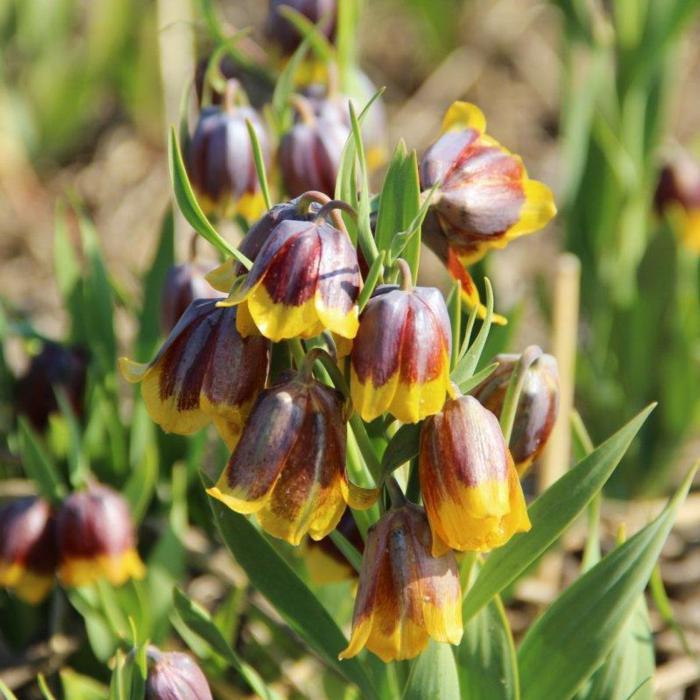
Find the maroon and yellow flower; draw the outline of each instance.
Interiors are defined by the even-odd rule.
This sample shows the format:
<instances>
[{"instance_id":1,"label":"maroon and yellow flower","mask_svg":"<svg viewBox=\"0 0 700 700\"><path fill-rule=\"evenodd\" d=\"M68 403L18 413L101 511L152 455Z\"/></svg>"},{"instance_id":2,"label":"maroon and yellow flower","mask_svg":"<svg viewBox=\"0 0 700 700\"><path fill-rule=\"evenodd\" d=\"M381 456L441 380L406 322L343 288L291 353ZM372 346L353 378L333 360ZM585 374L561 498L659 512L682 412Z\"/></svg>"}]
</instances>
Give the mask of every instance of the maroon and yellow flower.
<instances>
[{"instance_id":1,"label":"maroon and yellow flower","mask_svg":"<svg viewBox=\"0 0 700 700\"><path fill-rule=\"evenodd\" d=\"M337 525L347 504L358 509L368 508L376 500L377 490L359 488L348 481L345 470L346 446L346 407L342 394L312 378L308 367L262 393L254 406L240 439L216 486L207 492L238 513L255 514L264 530L297 546L307 532L314 539L319 540L329 534Z\"/></svg>"},{"instance_id":2,"label":"maroon and yellow flower","mask_svg":"<svg viewBox=\"0 0 700 700\"><path fill-rule=\"evenodd\" d=\"M542 452L552 432L557 415L559 399L559 384L557 363L552 355L543 354L526 371L522 389L517 405L509 447L518 473L522 475ZM470 392L486 408L497 416L500 415L508 386L514 369L519 359L519 355L497 355L492 360L500 364L491 375Z\"/></svg>"},{"instance_id":3,"label":"maroon and yellow flower","mask_svg":"<svg viewBox=\"0 0 700 700\"><path fill-rule=\"evenodd\" d=\"M463 633L461 609L462 600L459 576L454 554L448 551L436 557L431 554L431 534L424 510L410 502L402 507L388 511L369 531L361 569L359 587L355 604L350 642L347 648L341 652L340 658L351 658L366 648L387 662L415 657L426 647L430 638L436 641L459 644Z\"/></svg>"},{"instance_id":4,"label":"maroon and yellow flower","mask_svg":"<svg viewBox=\"0 0 700 700\"><path fill-rule=\"evenodd\" d=\"M130 382L141 382L141 393L150 417L166 431L185 435L194 433L212 421L231 449L235 444L254 399L265 384L269 363L269 342L260 336L242 338L236 329L236 309L218 307L218 299L199 299L190 305L153 361L148 364L139 364L124 358L119 359L122 375Z\"/></svg>"},{"instance_id":5,"label":"maroon and yellow flower","mask_svg":"<svg viewBox=\"0 0 700 700\"><path fill-rule=\"evenodd\" d=\"M205 107L201 113L187 153L187 168L190 179L202 210L207 214L214 214L220 217L229 217L239 214L247 220L257 219L264 212L265 204L255 167L253 150L246 124L247 120L253 125L265 162L269 160L266 134L261 120L256 111L246 104L239 104L245 97L237 80L228 80L222 106Z\"/></svg>"},{"instance_id":6,"label":"maroon and yellow flower","mask_svg":"<svg viewBox=\"0 0 700 700\"><path fill-rule=\"evenodd\" d=\"M346 233L331 225L322 217L310 220L283 219L269 235L260 249L239 293L226 304L238 304L237 327L243 337L258 332L275 342L296 337L308 338L318 335L325 329L350 340L357 333L358 323L357 300L362 283L356 252Z\"/></svg>"},{"instance_id":7,"label":"maroon and yellow flower","mask_svg":"<svg viewBox=\"0 0 700 700\"><path fill-rule=\"evenodd\" d=\"M425 420L421 430L419 458L420 481L425 508L433 535L432 551L436 556L450 548L460 551L486 551L505 544L513 534L531 529L522 489L513 462L496 417L470 395L446 401L443 411Z\"/></svg>"},{"instance_id":8,"label":"maroon and yellow flower","mask_svg":"<svg viewBox=\"0 0 700 700\"><path fill-rule=\"evenodd\" d=\"M121 585L131 578L142 578L146 571L135 547L135 535L128 504L119 493L103 485L92 484L85 490L74 492L63 503L57 515L56 524L57 540L60 558L59 575L63 583L68 586L81 586L90 584L104 578L114 585Z\"/></svg>"},{"instance_id":9,"label":"maroon and yellow flower","mask_svg":"<svg viewBox=\"0 0 700 700\"><path fill-rule=\"evenodd\" d=\"M13 501L0 510L0 585L13 590L19 598L30 604L37 604L47 596L53 585L57 559L55 541L55 522L50 504L38 497L25 497Z\"/></svg>"},{"instance_id":10,"label":"maroon and yellow flower","mask_svg":"<svg viewBox=\"0 0 700 700\"><path fill-rule=\"evenodd\" d=\"M700 255L700 164L685 152L680 152L673 160L663 167L660 174L655 195L655 206L658 212L667 215L681 243L689 250Z\"/></svg>"},{"instance_id":11,"label":"maroon and yellow flower","mask_svg":"<svg viewBox=\"0 0 700 700\"><path fill-rule=\"evenodd\" d=\"M212 700L212 695L205 675L189 654L178 652L164 652L149 644L146 654L148 671L145 686L146 700Z\"/></svg>"},{"instance_id":12,"label":"maroon and yellow flower","mask_svg":"<svg viewBox=\"0 0 700 700\"><path fill-rule=\"evenodd\" d=\"M365 421L371 421L387 411L404 423L413 423L439 411L443 406L447 392L451 390L450 373L451 335L449 318L443 297L437 288L419 287L408 290L387 286L377 289L363 311L351 354L351 394L354 407Z\"/></svg>"},{"instance_id":13,"label":"maroon and yellow flower","mask_svg":"<svg viewBox=\"0 0 700 700\"><path fill-rule=\"evenodd\" d=\"M479 108L466 102L455 102L448 110L443 121L441 137L424 153L420 168L422 190L427 190L439 183L430 208L439 227L426 237L427 244L440 249L439 237L444 235L450 254L449 259L445 257L445 250L437 250L453 276L461 280L466 301L473 306L479 304L478 292L465 268L480 259L491 249L505 247L509 241L544 227L556 212L551 190L543 183L530 179L520 157L512 153L487 134L485 117Z\"/></svg>"}]
</instances>

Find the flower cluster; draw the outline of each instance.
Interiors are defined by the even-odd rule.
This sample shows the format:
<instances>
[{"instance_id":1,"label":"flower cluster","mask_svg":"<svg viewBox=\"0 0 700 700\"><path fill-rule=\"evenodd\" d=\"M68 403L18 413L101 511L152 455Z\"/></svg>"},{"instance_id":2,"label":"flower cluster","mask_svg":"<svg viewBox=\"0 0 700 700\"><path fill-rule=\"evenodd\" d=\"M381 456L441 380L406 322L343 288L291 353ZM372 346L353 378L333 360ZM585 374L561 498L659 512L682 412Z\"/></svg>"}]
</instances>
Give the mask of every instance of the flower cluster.
<instances>
[{"instance_id":1,"label":"flower cluster","mask_svg":"<svg viewBox=\"0 0 700 700\"><path fill-rule=\"evenodd\" d=\"M144 567L135 548L135 536L128 505L120 494L108 487L98 484L90 484L86 489L74 492L64 500L56 511L46 500L33 496L17 499L0 510L0 585L13 589L19 598L34 605L44 599L53 586L55 573L64 586L84 586L104 578L114 585L121 585L131 578L141 578L144 573Z\"/></svg>"},{"instance_id":2,"label":"flower cluster","mask_svg":"<svg viewBox=\"0 0 700 700\"><path fill-rule=\"evenodd\" d=\"M206 276L219 297L194 299L175 324L154 360L143 366L122 358L121 371L129 381L141 382L141 394L151 417L166 430L187 435L212 423L232 451L229 460L209 494L240 514L255 515L263 531L297 546L308 536L321 542L343 522L353 521L352 511L375 508L364 548L350 644L341 656L350 657L366 647L385 661L414 657L431 639L458 644L462 634L460 585L454 552L486 552L531 527L516 465L536 457L549 431L533 424L544 419L550 429L556 410L556 378L531 381L516 412L519 421L509 447L496 417L514 365L506 363L491 379L500 389L481 386L474 396L463 396L451 378L455 340L446 303L439 289L415 284L410 265L394 254L370 281L371 246L359 253L342 216L355 214L347 202L333 200L339 155L351 131L333 95L294 97L298 119L281 139L278 160L286 193L294 198L270 208L247 232L238 249L251 268L232 258ZM447 112L441 137L424 155L420 169L424 197L431 196L425 238L461 283L465 301L484 311L465 265L546 224L555 211L550 191L529 178L521 161L486 134L483 114L474 106L458 102ZM259 187L251 176L252 151L239 123L250 118L227 95L214 122L203 111L188 154L193 183L206 210L225 191L228 213L249 204ZM388 429L404 422L421 425L416 465L422 503L408 501L391 473L372 473L375 485L358 486L347 474L348 437L366 429L362 421Z\"/></svg>"}]
</instances>

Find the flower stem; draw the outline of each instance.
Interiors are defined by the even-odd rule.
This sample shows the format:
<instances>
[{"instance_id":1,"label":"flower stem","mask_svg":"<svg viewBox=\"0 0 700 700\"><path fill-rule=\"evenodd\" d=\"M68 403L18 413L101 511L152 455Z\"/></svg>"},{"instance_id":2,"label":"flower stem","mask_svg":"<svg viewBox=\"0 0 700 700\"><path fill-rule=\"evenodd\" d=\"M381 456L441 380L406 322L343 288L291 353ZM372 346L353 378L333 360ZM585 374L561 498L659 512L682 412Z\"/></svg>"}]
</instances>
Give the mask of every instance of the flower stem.
<instances>
[{"instance_id":1,"label":"flower stem","mask_svg":"<svg viewBox=\"0 0 700 700\"><path fill-rule=\"evenodd\" d=\"M542 350L537 346L532 345L527 347L521 355L519 360L514 369L509 382L500 416L500 424L506 443L509 444L511 436L516 412L520 396L528 370L533 363L542 355Z\"/></svg>"}]
</instances>

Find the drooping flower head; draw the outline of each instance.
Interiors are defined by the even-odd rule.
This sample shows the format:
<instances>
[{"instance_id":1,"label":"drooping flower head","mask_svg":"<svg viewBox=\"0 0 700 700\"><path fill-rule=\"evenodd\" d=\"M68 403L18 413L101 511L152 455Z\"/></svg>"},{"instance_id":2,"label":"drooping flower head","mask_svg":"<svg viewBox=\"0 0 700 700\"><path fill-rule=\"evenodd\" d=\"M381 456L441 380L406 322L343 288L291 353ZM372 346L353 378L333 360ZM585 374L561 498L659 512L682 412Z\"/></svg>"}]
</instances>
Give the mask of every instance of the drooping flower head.
<instances>
[{"instance_id":1,"label":"drooping flower head","mask_svg":"<svg viewBox=\"0 0 700 700\"><path fill-rule=\"evenodd\" d=\"M451 335L449 318L442 294L437 288L419 287L409 289L383 285L377 289L362 312L359 330L353 344L351 355L351 393L353 404L363 420L370 421L387 411L404 423L414 423L440 410L450 389L449 367L451 347Z\"/></svg>"},{"instance_id":2,"label":"drooping flower head","mask_svg":"<svg viewBox=\"0 0 700 700\"><path fill-rule=\"evenodd\" d=\"M317 25L322 33L330 40L334 39L336 27L337 9L337 0L270 0L265 32L269 40L278 46L282 53L287 54L293 53L299 45L303 38L296 27L280 11L281 6L288 6L300 13L312 23Z\"/></svg>"},{"instance_id":3,"label":"drooping flower head","mask_svg":"<svg viewBox=\"0 0 700 700\"><path fill-rule=\"evenodd\" d=\"M193 660L189 654L178 652L162 652L150 644L147 650L147 666L148 670L145 691L147 700L212 700L212 694L205 676L200 668Z\"/></svg>"},{"instance_id":4,"label":"drooping flower head","mask_svg":"<svg viewBox=\"0 0 700 700\"><path fill-rule=\"evenodd\" d=\"M236 309L218 307L218 299L198 299L189 306L152 362L148 364L135 363L125 358L120 358L120 368L123 375L129 382L141 382L141 393L150 417L166 431L185 435L195 433L212 421L223 439L233 448L253 401L266 382L269 363L269 342L261 336L242 338L236 329Z\"/></svg>"},{"instance_id":5,"label":"drooping flower head","mask_svg":"<svg viewBox=\"0 0 700 700\"><path fill-rule=\"evenodd\" d=\"M56 519L56 531L60 559L59 576L66 586L81 586L90 584L104 578L114 585L121 585L131 578L142 578L145 572L144 566L136 550L135 533L128 504L119 493L103 485L91 484L86 489L74 492L62 504Z\"/></svg>"},{"instance_id":6,"label":"drooping flower head","mask_svg":"<svg viewBox=\"0 0 700 700\"><path fill-rule=\"evenodd\" d=\"M680 152L673 160L663 167L660 174L655 195L655 206L658 212L668 215L683 245L688 249L696 253L700 253L700 164L685 152Z\"/></svg>"},{"instance_id":7,"label":"drooping flower head","mask_svg":"<svg viewBox=\"0 0 700 700\"><path fill-rule=\"evenodd\" d=\"M497 419L472 396L463 396L446 401L442 411L426 420L421 428L419 459L420 482L425 508L433 535L432 552L438 554L450 548L460 551L486 551L505 544L514 533L529 530L530 524L520 482Z\"/></svg>"},{"instance_id":8,"label":"drooping flower head","mask_svg":"<svg viewBox=\"0 0 700 700\"><path fill-rule=\"evenodd\" d=\"M357 300L362 283L356 251L346 232L327 222L325 218L333 208L346 205L330 200L316 214L312 220L285 218L276 225L260 248L253 265L235 299L230 299L227 303L238 304L237 327L243 337L258 332L275 342L296 337L308 338L318 335L325 329L350 340L357 333L358 321Z\"/></svg>"},{"instance_id":9,"label":"drooping flower head","mask_svg":"<svg viewBox=\"0 0 700 700\"><path fill-rule=\"evenodd\" d=\"M257 219L265 208L255 166L253 150L246 124L247 119L252 123L261 147L264 159L268 160L267 141L263 125L256 111L245 104L236 104L241 92L236 81L229 81L223 106L212 106L202 110L188 149L187 160L189 176L200 205L205 213L225 217L241 214L246 220Z\"/></svg>"},{"instance_id":10,"label":"drooping flower head","mask_svg":"<svg viewBox=\"0 0 700 700\"><path fill-rule=\"evenodd\" d=\"M280 170L286 191L293 198L309 190L318 190L332 197L335 190L335 185L344 146L350 133L350 128L346 119L342 119L342 111L335 109L335 105L329 101L317 100L311 101L300 95L296 95L293 102L297 115L297 121L283 137L280 144L278 156Z\"/></svg>"},{"instance_id":11,"label":"drooping flower head","mask_svg":"<svg viewBox=\"0 0 700 700\"><path fill-rule=\"evenodd\" d=\"M207 492L238 513L248 514L255 513L264 530L295 545L308 533L314 540L322 539L336 527L347 504L354 508L367 508L377 499L375 489L363 489L349 482L345 473L347 409L342 394L314 379L310 371L311 363L308 359L302 370L287 377L260 395L253 409L239 441L216 486Z\"/></svg>"},{"instance_id":12,"label":"drooping flower head","mask_svg":"<svg viewBox=\"0 0 700 700\"><path fill-rule=\"evenodd\" d=\"M366 647L385 662L413 658L426 647L430 638L440 642L459 643L463 633L461 612L462 602L459 576L454 554L450 551L436 557L431 554L431 533L425 513L421 507L408 503L402 507L388 511L369 531L361 570L353 618L351 639L347 648L340 654L340 658L351 658Z\"/></svg>"},{"instance_id":13,"label":"drooping flower head","mask_svg":"<svg viewBox=\"0 0 700 700\"><path fill-rule=\"evenodd\" d=\"M208 283L205 276L210 271L204 266L194 262L187 262L182 264L171 266L166 273L161 295L161 329L164 334L170 333L191 303L196 299L216 298L221 295Z\"/></svg>"},{"instance_id":14,"label":"drooping flower head","mask_svg":"<svg viewBox=\"0 0 700 700\"><path fill-rule=\"evenodd\" d=\"M83 347L77 346L70 347L46 340L39 353L33 357L25 374L19 378L16 387L16 405L18 414L26 416L36 430L43 431L48 425L50 415L59 411L55 392L60 389L64 392L76 416L83 416L84 398L88 365L88 353Z\"/></svg>"},{"instance_id":15,"label":"drooping flower head","mask_svg":"<svg viewBox=\"0 0 700 700\"><path fill-rule=\"evenodd\" d=\"M438 251L451 274L462 281L468 304L478 305L478 291L471 289L469 273L463 267L480 259L491 249L505 247L510 240L543 228L556 213L551 190L540 182L530 179L520 157L510 152L487 134L485 117L479 108L466 102L455 102L448 110L443 121L441 137L424 153L420 166L421 188L427 190L439 183L430 206L438 226L425 240L428 244L439 249L438 234L445 236L448 250Z\"/></svg>"},{"instance_id":16,"label":"drooping flower head","mask_svg":"<svg viewBox=\"0 0 700 700\"><path fill-rule=\"evenodd\" d=\"M47 596L53 585L55 569L58 562L55 541L55 521L50 504L42 499L31 496L13 501L0 509L0 585L13 590L19 598L31 604L37 604Z\"/></svg>"},{"instance_id":17,"label":"drooping flower head","mask_svg":"<svg viewBox=\"0 0 700 700\"><path fill-rule=\"evenodd\" d=\"M557 415L559 399L559 385L557 364L554 357L544 353L526 370L521 393L517 405L509 447L518 473L522 474L542 452L551 434ZM510 379L520 356L502 354L494 357L492 361L500 363L493 374L470 392L486 408L496 415L500 415Z\"/></svg>"}]
</instances>

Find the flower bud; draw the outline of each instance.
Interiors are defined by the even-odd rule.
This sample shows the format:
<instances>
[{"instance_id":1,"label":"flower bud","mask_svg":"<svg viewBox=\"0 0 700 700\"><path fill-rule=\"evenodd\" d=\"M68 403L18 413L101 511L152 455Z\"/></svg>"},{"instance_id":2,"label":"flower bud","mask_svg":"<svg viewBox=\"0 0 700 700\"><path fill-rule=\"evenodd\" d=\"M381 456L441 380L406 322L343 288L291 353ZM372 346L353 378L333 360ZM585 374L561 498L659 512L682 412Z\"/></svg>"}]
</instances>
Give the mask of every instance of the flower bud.
<instances>
[{"instance_id":1,"label":"flower bud","mask_svg":"<svg viewBox=\"0 0 700 700\"><path fill-rule=\"evenodd\" d=\"M332 105L319 100L314 104L302 97L297 95L294 100L301 119L284 135L280 144L278 155L279 165L286 191L292 197L298 196L309 190L316 190L332 196L335 190L335 185L343 150L350 131L347 121L343 120Z\"/></svg>"},{"instance_id":2,"label":"flower bud","mask_svg":"<svg viewBox=\"0 0 700 700\"><path fill-rule=\"evenodd\" d=\"M218 293L207 281L205 276L209 271L205 266L189 262L179 265L171 266L166 273L161 296L161 328L164 334L170 333L191 303L196 299L220 297Z\"/></svg>"},{"instance_id":3,"label":"flower bud","mask_svg":"<svg viewBox=\"0 0 700 700\"><path fill-rule=\"evenodd\" d=\"M80 346L69 347L48 341L43 346L40 353L32 358L28 370L18 381L16 387L16 399L17 413L26 416L35 429L42 431L46 429L51 414L58 412L58 406L55 394L56 389L63 390L76 416L82 416L84 408L84 398L88 361L87 351Z\"/></svg>"},{"instance_id":4,"label":"flower bud","mask_svg":"<svg viewBox=\"0 0 700 700\"><path fill-rule=\"evenodd\" d=\"M682 153L662 169L655 194L655 206L658 212L669 216L683 243L689 250L700 253L700 164L686 153Z\"/></svg>"},{"instance_id":5,"label":"flower bud","mask_svg":"<svg viewBox=\"0 0 700 700\"><path fill-rule=\"evenodd\" d=\"M280 11L281 6L289 6L303 15L311 22L317 25L326 38L333 41L335 36L337 13L337 7L336 0L270 0L269 9L265 28L265 32L270 41L277 45L283 54L292 54L299 46L303 38L295 27Z\"/></svg>"},{"instance_id":6,"label":"flower bud","mask_svg":"<svg viewBox=\"0 0 700 700\"><path fill-rule=\"evenodd\" d=\"M52 588L57 560L55 541L55 522L50 504L38 497L24 497L9 503L0 510L0 585L14 590L17 597L31 604L36 604L42 601Z\"/></svg>"},{"instance_id":7,"label":"flower bud","mask_svg":"<svg viewBox=\"0 0 700 700\"><path fill-rule=\"evenodd\" d=\"M431 556L431 533L423 509L410 503L389 511L369 530L360 575L359 586L355 604L350 642L347 648L339 654L341 659L356 656L364 646L386 662L412 658L418 655L427 645L429 639L458 645L462 636L462 600L459 576L454 555L450 550L437 557Z\"/></svg>"},{"instance_id":8,"label":"flower bud","mask_svg":"<svg viewBox=\"0 0 700 700\"><path fill-rule=\"evenodd\" d=\"M322 539L336 527L347 504L354 508L368 508L377 498L376 490L357 487L348 481L345 470L347 426L345 404L342 394L312 378L308 364L299 372L261 393L232 455L216 486L207 492L236 512L247 514L255 513L263 530L296 546L308 532L313 539Z\"/></svg>"},{"instance_id":9,"label":"flower bud","mask_svg":"<svg viewBox=\"0 0 700 700\"><path fill-rule=\"evenodd\" d=\"M205 676L200 668L193 660L189 654L178 652L162 652L153 646L149 646L147 650L147 657L148 673L146 681L146 700L212 700L212 694Z\"/></svg>"},{"instance_id":10,"label":"flower bud","mask_svg":"<svg viewBox=\"0 0 700 700\"><path fill-rule=\"evenodd\" d=\"M237 298L227 303L238 304L237 327L243 337L258 332L275 342L296 337L310 338L327 329L344 338L354 338L359 323L357 301L362 282L356 252L346 232L332 226L320 216L311 221L285 218L271 231L262 246Z\"/></svg>"},{"instance_id":11,"label":"flower bud","mask_svg":"<svg viewBox=\"0 0 700 700\"><path fill-rule=\"evenodd\" d=\"M518 473L522 474L542 452L552 431L557 416L559 397L559 383L556 359L552 355L543 354L526 371L521 393L517 405L509 447ZM497 416L500 416L508 386L513 372L519 360L518 355L497 355L492 360L500 364L491 375L470 392L486 408Z\"/></svg>"},{"instance_id":12,"label":"flower bud","mask_svg":"<svg viewBox=\"0 0 700 700\"><path fill-rule=\"evenodd\" d=\"M196 432L212 421L223 439L233 448L253 401L266 382L269 364L270 344L265 338L258 336L242 338L236 329L237 309L219 306L220 299L199 299L191 303L152 362L144 365L121 357L119 363L120 370L127 381L134 383L141 382L141 393L150 417L166 431L186 435Z\"/></svg>"},{"instance_id":13,"label":"flower bud","mask_svg":"<svg viewBox=\"0 0 700 700\"><path fill-rule=\"evenodd\" d=\"M247 119L251 122L257 135L265 162L269 161L267 140L263 125L256 111L247 105L235 105L233 93L235 88L230 86L223 107L209 107L202 110L189 146L187 161L190 180L204 212L222 217L229 217L239 214L249 221L259 217L264 209L264 202L256 171L253 150L246 124Z\"/></svg>"},{"instance_id":14,"label":"flower bud","mask_svg":"<svg viewBox=\"0 0 700 700\"><path fill-rule=\"evenodd\" d=\"M514 533L530 530L530 523L519 479L496 417L470 395L446 401L442 411L428 418L423 424L420 437L419 466L421 489L427 515L433 535L432 552L437 555L449 548L461 551L486 551L505 544Z\"/></svg>"},{"instance_id":15,"label":"flower bud","mask_svg":"<svg viewBox=\"0 0 700 700\"><path fill-rule=\"evenodd\" d=\"M131 578L142 578L145 572L144 566L136 550L134 529L127 502L119 493L108 487L98 484L91 484L87 489L72 493L63 503L56 518L57 539L60 558L59 575L66 586L84 586L105 578L113 585L121 585Z\"/></svg>"},{"instance_id":16,"label":"flower bud","mask_svg":"<svg viewBox=\"0 0 700 700\"><path fill-rule=\"evenodd\" d=\"M305 559L311 579L317 586L353 578L356 572L340 549L336 545L328 535L319 541L309 540L306 549ZM361 554L364 550L364 543L351 510L346 509L343 514L335 529L343 535Z\"/></svg>"},{"instance_id":17,"label":"flower bud","mask_svg":"<svg viewBox=\"0 0 700 700\"><path fill-rule=\"evenodd\" d=\"M440 410L451 385L449 374L450 369L451 337L450 322L443 297L437 288L417 287L409 291L390 286L382 286L377 289L363 311L351 354L351 392L353 404L363 420L370 421L387 411L404 423L414 423Z\"/></svg>"}]
</instances>

